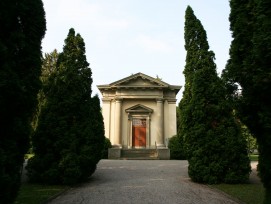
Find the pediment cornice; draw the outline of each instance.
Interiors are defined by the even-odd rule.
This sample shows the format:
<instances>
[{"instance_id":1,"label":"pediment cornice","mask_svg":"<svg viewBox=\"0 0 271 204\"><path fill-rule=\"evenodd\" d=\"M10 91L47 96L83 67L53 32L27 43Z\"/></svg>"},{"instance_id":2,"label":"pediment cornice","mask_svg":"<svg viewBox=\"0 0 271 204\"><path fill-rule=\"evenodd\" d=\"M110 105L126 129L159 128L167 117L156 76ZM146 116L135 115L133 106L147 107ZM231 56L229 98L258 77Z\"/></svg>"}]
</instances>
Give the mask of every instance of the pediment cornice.
<instances>
[{"instance_id":1,"label":"pediment cornice","mask_svg":"<svg viewBox=\"0 0 271 204\"><path fill-rule=\"evenodd\" d=\"M152 113L153 111L154 110L150 108L141 104L137 104L137 105L131 107L125 110L125 112L130 113Z\"/></svg>"},{"instance_id":2,"label":"pediment cornice","mask_svg":"<svg viewBox=\"0 0 271 204\"><path fill-rule=\"evenodd\" d=\"M152 87L167 87L170 85L160 80L149 76L142 73L136 73L138 74L133 74L130 76L114 82L110 84L108 84L112 87L141 87L145 86Z\"/></svg>"},{"instance_id":3,"label":"pediment cornice","mask_svg":"<svg viewBox=\"0 0 271 204\"><path fill-rule=\"evenodd\" d=\"M179 86L171 85L163 81L149 76L142 73L136 73L138 74L133 74L127 77L109 84L103 85L99 85L97 86L100 91L110 90L127 89L163 89L163 90L167 89L173 91L177 94L178 92L181 88L181 86Z\"/></svg>"}]
</instances>

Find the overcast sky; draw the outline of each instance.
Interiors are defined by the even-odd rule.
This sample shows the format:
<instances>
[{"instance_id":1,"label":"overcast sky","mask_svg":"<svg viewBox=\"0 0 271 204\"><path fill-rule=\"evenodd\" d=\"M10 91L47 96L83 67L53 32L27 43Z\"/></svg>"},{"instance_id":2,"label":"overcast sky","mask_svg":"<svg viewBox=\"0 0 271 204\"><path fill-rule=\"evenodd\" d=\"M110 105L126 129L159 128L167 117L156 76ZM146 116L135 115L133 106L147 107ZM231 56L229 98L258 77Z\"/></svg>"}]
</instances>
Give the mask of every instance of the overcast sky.
<instances>
[{"instance_id":1,"label":"overcast sky","mask_svg":"<svg viewBox=\"0 0 271 204\"><path fill-rule=\"evenodd\" d=\"M189 4L192 8L196 16L202 23L207 33L210 49L214 51L216 58L217 69L220 74L230 56L228 54L231 41L231 33L229 29L229 23L228 19L230 11L228 0L119 0L43 0L47 24L47 31L42 44L44 53L52 52L55 48L61 53L67 35L70 28L74 28L76 33L80 33L85 42L87 59L90 64L92 71L93 82L92 86L93 94L97 93L101 96L96 86L103 84L108 84L136 73L141 72L153 77L159 76L164 82L174 85L179 85L183 86L185 82L183 74L185 63L186 52L184 48L184 22L185 10ZM177 96L178 102L182 97L183 87Z\"/></svg>"}]
</instances>

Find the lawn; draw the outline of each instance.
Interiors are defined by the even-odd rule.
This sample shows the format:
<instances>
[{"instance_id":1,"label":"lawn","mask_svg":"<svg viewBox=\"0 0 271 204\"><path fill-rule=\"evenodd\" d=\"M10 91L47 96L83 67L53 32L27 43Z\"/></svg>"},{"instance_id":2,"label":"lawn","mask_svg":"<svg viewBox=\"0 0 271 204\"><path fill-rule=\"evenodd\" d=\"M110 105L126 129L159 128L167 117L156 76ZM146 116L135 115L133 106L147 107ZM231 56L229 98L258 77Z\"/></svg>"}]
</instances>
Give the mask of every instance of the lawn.
<instances>
[{"instance_id":1,"label":"lawn","mask_svg":"<svg viewBox=\"0 0 271 204\"><path fill-rule=\"evenodd\" d=\"M209 187L215 188L226 193L227 194L240 200L247 204L259 204L263 203L265 189L261 183L251 183L249 184L238 184L234 185L226 184L212 185ZM254 154L250 154L249 157L251 161L258 161L258 155Z\"/></svg>"},{"instance_id":2,"label":"lawn","mask_svg":"<svg viewBox=\"0 0 271 204\"><path fill-rule=\"evenodd\" d=\"M68 188L67 186L53 185L45 185L31 184L23 183L20 189L19 194L14 204L39 204L43 203L50 198L55 195L67 189Z\"/></svg>"},{"instance_id":3,"label":"lawn","mask_svg":"<svg viewBox=\"0 0 271 204\"><path fill-rule=\"evenodd\" d=\"M232 197L234 197L242 201L247 204L259 204L263 203L264 195L264 188L262 184L238 184L234 185L226 184L220 184L218 185L212 185L209 187L215 188L226 193Z\"/></svg>"},{"instance_id":4,"label":"lawn","mask_svg":"<svg viewBox=\"0 0 271 204\"><path fill-rule=\"evenodd\" d=\"M258 155L256 154L250 154L249 157L251 161L258 161Z\"/></svg>"}]
</instances>

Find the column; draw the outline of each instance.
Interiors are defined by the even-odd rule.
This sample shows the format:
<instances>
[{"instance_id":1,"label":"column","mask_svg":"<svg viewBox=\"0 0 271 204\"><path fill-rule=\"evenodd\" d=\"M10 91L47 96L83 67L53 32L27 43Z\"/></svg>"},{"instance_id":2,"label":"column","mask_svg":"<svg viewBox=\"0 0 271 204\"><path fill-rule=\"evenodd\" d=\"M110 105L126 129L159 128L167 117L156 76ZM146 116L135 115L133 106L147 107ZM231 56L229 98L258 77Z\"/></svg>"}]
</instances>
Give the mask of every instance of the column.
<instances>
[{"instance_id":1,"label":"column","mask_svg":"<svg viewBox=\"0 0 271 204\"><path fill-rule=\"evenodd\" d=\"M129 149L132 148L132 120L133 120L131 115L130 114L129 112L128 115L128 121L127 125L128 123L127 132L127 146Z\"/></svg>"},{"instance_id":2,"label":"column","mask_svg":"<svg viewBox=\"0 0 271 204\"><path fill-rule=\"evenodd\" d=\"M156 143L157 147L162 147L166 146L164 144L164 106L163 99L159 99L155 100L157 101L157 117L158 121L157 126Z\"/></svg>"},{"instance_id":3,"label":"column","mask_svg":"<svg viewBox=\"0 0 271 204\"><path fill-rule=\"evenodd\" d=\"M149 148L151 147L150 130L150 126L151 128L150 124L151 120L150 116L150 112L146 119L146 147Z\"/></svg>"},{"instance_id":4,"label":"column","mask_svg":"<svg viewBox=\"0 0 271 204\"><path fill-rule=\"evenodd\" d=\"M115 106L115 130L114 145L117 146L121 147L121 142L122 144L121 139L122 141L121 132L122 128L121 127L121 122L122 116L121 118L122 114L121 112L122 110L122 99L116 99L115 102L116 103Z\"/></svg>"},{"instance_id":5,"label":"column","mask_svg":"<svg viewBox=\"0 0 271 204\"><path fill-rule=\"evenodd\" d=\"M102 107L102 111L104 122L105 132L105 136L110 139L111 142L113 142L112 140L111 133L112 135L111 130L111 121L110 123L111 119L111 99L105 98L102 99L103 104Z\"/></svg>"}]
</instances>

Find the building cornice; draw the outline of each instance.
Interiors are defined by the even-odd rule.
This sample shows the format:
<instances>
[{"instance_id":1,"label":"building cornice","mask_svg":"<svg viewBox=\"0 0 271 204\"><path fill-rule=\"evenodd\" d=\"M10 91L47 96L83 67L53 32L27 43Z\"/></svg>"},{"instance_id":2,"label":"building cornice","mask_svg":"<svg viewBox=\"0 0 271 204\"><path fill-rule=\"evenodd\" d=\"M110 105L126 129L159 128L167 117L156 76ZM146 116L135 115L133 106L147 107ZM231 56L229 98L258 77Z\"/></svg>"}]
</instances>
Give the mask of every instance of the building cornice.
<instances>
[{"instance_id":1,"label":"building cornice","mask_svg":"<svg viewBox=\"0 0 271 204\"><path fill-rule=\"evenodd\" d=\"M182 86L175 85L171 85L158 79L149 76L142 73L138 73L114 82L109 84L99 85L97 85L97 88L102 92L108 91L125 90L151 90L158 89L156 90L174 91L176 95L182 87ZM148 82L148 84L132 84L133 80L141 79L139 78Z\"/></svg>"}]
</instances>

